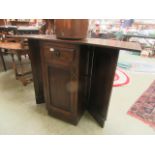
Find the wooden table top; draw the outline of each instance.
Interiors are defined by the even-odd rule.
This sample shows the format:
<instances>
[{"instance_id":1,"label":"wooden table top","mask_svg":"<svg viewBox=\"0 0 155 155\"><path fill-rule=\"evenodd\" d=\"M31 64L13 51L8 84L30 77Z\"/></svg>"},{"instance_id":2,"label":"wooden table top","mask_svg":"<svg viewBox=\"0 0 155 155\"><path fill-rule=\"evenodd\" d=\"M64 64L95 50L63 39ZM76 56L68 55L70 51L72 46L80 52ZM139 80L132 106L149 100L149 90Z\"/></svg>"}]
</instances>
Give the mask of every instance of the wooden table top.
<instances>
[{"instance_id":1,"label":"wooden table top","mask_svg":"<svg viewBox=\"0 0 155 155\"><path fill-rule=\"evenodd\" d=\"M21 44L20 43L6 42L0 42L0 48L5 49L18 50L22 50L23 48Z\"/></svg>"},{"instance_id":2,"label":"wooden table top","mask_svg":"<svg viewBox=\"0 0 155 155\"><path fill-rule=\"evenodd\" d=\"M138 51L139 53L142 49L141 50L141 45L139 43L123 41L108 39L91 38L87 38L82 40L71 40L57 39L55 35L15 35L11 36L8 37L15 37L31 39L42 40L47 40L52 41L66 43L79 44L83 45L81 44L86 44L86 45L104 47L123 50Z\"/></svg>"}]
</instances>

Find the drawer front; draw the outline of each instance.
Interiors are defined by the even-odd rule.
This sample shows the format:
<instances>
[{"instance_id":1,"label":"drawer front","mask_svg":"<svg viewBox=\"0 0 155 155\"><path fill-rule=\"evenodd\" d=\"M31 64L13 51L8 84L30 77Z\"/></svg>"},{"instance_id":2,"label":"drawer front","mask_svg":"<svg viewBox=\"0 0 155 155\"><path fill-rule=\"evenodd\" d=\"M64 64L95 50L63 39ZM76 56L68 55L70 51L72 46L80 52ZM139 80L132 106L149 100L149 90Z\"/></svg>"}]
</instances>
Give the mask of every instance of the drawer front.
<instances>
[{"instance_id":1,"label":"drawer front","mask_svg":"<svg viewBox=\"0 0 155 155\"><path fill-rule=\"evenodd\" d=\"M61 45L61 46L54 44L45 44L43 47L43 52L46 64L47 63L48 63L56 65L61 65L66 66L71 65L74 61L75 57L75 53L77 49L76 47L70 46L72 47L66 46Z\"/></svg>"}]
</instances>

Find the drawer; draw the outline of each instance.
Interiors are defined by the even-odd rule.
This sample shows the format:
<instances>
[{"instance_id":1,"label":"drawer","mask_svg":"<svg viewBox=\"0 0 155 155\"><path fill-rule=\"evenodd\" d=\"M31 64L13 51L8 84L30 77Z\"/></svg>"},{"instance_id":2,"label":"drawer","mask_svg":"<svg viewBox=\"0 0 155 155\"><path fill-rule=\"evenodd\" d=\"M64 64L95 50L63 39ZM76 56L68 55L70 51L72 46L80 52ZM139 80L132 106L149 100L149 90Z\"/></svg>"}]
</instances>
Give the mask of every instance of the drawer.
<instances>
[{"instance_id":1,"label":"drawer","mask_svg":"<svg viewBox=\"0 0 155 155\"><path fill-rule=\"evenodd\" d=\"M74 62L75 58L75 56L76 48L71 47L71 48L64 46L66 47L60 46L62 47L53 45L45 44L43 47L43 53L45 60L46 63L50 63L56 65L67 65L67 66L72 64Z\"/></svg>"}]
</instances>

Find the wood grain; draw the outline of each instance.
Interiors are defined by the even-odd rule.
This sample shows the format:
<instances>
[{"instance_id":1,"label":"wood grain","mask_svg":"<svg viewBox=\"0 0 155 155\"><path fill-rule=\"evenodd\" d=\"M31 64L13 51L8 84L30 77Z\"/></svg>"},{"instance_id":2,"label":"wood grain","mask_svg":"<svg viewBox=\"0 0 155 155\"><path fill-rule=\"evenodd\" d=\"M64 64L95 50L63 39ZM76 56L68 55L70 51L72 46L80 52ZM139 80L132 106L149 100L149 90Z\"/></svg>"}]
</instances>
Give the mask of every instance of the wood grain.
<instances>
[{"instance_id":1,"label":"wood grain","mask_svg":"<svg viewBox=\"0 0 155 155\"><path fill-rule=\"evenodd\" d=\"M49 114L60 119L64 120L73 124L77 124L84 111L87 109L99 124L102 128L106 119L111 96L112 86L113 81L119 53L119 50L124 49L134 51L141 51L140 44L136 43L122 41L103 39L94 39L88 38L84 40L66 40L58 39L54 36L50 35L17 35L13 37L28 38L29 42L30 53L30 57L31 61L33 74L36 99L37 103L41 103L44 102L44 96L45 98L46 106ZM50 49L59 49L60 55L54 54ZM69 87L70 92L67 91Z\"/></svg>"},{"instance_id":2,"label":"wood grain","mask_svg":"<svg viewBox=\"0 0 155 155\"><path fill-rule=\"evenodd\" d=\"M19 37L31 39L43 40L47 40L55 42L63 43L78 44L82 45L97 46L110 48L122 50L137 51L139 51L140 53L141 49L141 45L139 43L123 41L108 39L91 38L87 38L83 40L69 40L57 39L55 35L15 35L12 37Z\"/></svg>"},{"instance_id":3,"label":"wood grain","mask_svg":"<svg viewBox=\"0 0 155 155\"><path fill-rule=\"evenodd\" d=\"M22 50L23 48L21 44L19 43L5 42L0 42L0 48L14 50Z\"/></svg>"}]
</instances>

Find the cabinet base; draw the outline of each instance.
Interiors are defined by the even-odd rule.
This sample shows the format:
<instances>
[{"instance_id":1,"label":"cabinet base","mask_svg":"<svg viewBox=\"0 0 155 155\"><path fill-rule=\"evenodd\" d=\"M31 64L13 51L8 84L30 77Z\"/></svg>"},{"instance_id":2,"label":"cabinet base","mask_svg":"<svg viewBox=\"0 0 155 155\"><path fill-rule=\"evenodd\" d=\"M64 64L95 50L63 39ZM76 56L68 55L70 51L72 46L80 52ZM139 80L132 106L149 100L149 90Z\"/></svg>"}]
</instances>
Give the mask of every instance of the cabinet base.
<instances>
[{"instance_id":1,"label":"cabinet base","mask_svg":"<svg viewBox=\"0 0 155 155\"><path fill-rule=\"evenodd\" d=\"M97 121L100 126L100 127L104 128L105 120L106 119L101 118L99 114L98 116L97 113L92 110L88 109L88 112L92 115L95 120L97 120Z\"/></svg>"},{"instance_id":2,"label":"cabinet base","mask_svg":"<svg viewBox=\"0 0 155 155\"><path fill-rule=\"evenodd\" d=\"M54 112L48 111L48 114L53 117L57 118L61 120L69 123L76 126L78 124L79 120L77 117L75 117L67 118L59 114Z\"/></svg>"}]
</instances>

